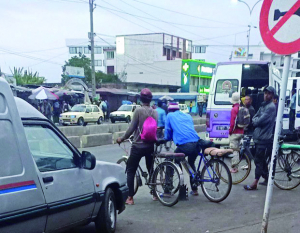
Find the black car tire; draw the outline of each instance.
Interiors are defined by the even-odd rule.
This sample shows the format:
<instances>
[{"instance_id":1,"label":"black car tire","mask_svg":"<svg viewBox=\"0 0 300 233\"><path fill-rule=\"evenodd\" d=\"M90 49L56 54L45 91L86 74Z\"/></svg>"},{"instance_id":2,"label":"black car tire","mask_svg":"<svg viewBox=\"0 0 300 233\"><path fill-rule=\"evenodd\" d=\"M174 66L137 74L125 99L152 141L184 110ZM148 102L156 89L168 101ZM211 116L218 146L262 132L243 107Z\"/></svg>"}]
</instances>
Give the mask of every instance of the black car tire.
<instances>
[{"instance_id":1,"label":"black car tire","mask_svg":"<svg viewBox=\"0 0 300 233\"><path fill-rule=\"evenodd\" d=\"M107 188L104 199L97 217L95 220L96 231L99 233L114 233L116 229L117 213L117 209L114 192L111 188Z\"/></svg>"},{"instance_id":2,"label":"black car tire","mask_svg":"<svg viewBox=\"0 0 300 233\"><path fill-rule=\"evenodd\" d=\"M80 117L77 122L78 125L83 126L85 125L84 119L81 117Z\"/></svg>"},{"instance_id":3,"label":"black car tire","mask_svg":"<svg viewBox=\"0 0 300 233\"><path fill-rule=\"evenodd\" d=\"M111 123L115 123L115 120L113 119L111 119Z\"/></svg>"},{"instance_id":4,"label":"black car tire","mask_svg":"<svg viewBox=\"0 0 300 233\"><path fill-rule=\"evenodd\" d=\"M99 117L99 120L98 118L97 124L102 124L103 121L103 117Z\"/></svg>"}]
</instances>

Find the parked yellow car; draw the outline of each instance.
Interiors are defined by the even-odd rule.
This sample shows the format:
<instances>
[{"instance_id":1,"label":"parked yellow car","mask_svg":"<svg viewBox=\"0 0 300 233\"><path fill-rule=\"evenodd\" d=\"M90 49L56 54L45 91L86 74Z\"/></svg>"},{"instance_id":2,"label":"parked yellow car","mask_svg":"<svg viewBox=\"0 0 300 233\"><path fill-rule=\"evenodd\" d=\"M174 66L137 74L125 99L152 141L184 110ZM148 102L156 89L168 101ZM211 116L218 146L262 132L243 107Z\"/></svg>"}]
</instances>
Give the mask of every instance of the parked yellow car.
<instances>
[{"instance_id":1,"label":"parked yellow car","mask_svg":"<svg viewBox=\"0 0 300 233\"><path fill-rule=\"evenodd\" d=\"M63 125L69 125L73 124L82 125L86 125L93 122L99 124L103 123L104 116L102 110L96 105L77 104L73 106L69 112L62 113L60 116L60 123Z\"/></svg>"},{"instance_id":2,"label":"parked yellow car","mask_svg":"<svg viewBox=\"0 0 300 233\"><path fill-rule=\"evenodd\" d=\"M115 121L125 121L126 123L130 123L134 112L137 107L141 107L138 105L122 105L118 110L110 113L110 118L112 123L115 123Z\"/></svg>"}]
</instances>

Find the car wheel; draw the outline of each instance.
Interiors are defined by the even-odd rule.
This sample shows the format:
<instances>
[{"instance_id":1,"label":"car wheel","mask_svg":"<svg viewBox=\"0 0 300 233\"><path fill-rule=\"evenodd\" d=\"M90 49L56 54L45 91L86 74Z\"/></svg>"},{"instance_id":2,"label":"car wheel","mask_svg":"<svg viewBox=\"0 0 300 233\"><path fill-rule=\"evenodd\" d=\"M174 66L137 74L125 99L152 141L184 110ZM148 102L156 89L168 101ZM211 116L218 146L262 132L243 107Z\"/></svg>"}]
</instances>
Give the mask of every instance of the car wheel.
<instances>
[{"instance_id":1,"label":"car wheel","mask_svg":"<svg viewBox=\"0 0 300 233\"><path fill-rule=\"evenodd\" d=\"M82 126L86 124L85 123L84 120L81 116L78 120L77 124Z\"/></svg>"},{"instance_id":2,"label":"car wheel","mask_svg":"<svg viewBox=\"0 0 300 233\"><path fill-rule=\"evenodd\" d=\"M66 123L62 123L63 126L67 126L67 124Z\"/></svg>"},{"instance_id":3,"label":"car wheel","mask_svg":"<svg viewBox=\"0 0 300 233\"><path fill-rule=\"evenodd\" d=\"M130 123L131 121L131 120L130 116L127 116L126 119L126 123Z\"/></svg>"},{"instance_id":4,"label":"car wheel","mask_svg":"<svg viewBox=\"0 0 300 233\"><path fill-rule=\"evenodd\" d=\"M111 123L115 123L115 120L113 119L111 119Z\"/></svg>"},{"instance_id":5,"label":"car wheel","mask_svg":"<svg viewBox=\"0 0 300 233\"><path fill-rule=\"evenodd\" d=\"M99 117L99 120L98 118L97 124L102 124L103 121L103 117Z\"/></svg>"},{"instance_id":6,"label":"car wheel","mask_svg":"<svg viewBox=\"0 0 300 233\"><path fill-rule=\"evenodd\" d=\"M105 194L104 201L101 206L100 210L97 217L95 221L95 224L97 232L106 233L114 233L116 229L117 212L116 205L115 196L113 190L110 188L108 188Z\"/></svg>"}]
</instances>

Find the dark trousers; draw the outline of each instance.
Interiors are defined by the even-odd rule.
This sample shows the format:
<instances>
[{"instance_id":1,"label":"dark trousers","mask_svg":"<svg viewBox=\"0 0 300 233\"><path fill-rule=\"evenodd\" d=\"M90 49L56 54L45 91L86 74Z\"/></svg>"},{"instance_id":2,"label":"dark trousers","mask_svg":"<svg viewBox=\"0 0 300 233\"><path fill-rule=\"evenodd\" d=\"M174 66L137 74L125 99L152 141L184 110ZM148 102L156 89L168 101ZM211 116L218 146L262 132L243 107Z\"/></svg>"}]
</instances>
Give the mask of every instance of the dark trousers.
<instances>
[{"instance_id":1,"label":"dark trousers","mask_svg":"<svg viewBox=\"0 0 300 233\"><path fill-rule=\"evenodd\" d=\"M200 140L196 142L188 143L180 145L177 145L177 147L175 151L175 153L184 153L187 157L188 155L188 162L189 164L196 173L195 161L200 152L202 152L207 148L211 147L215 147L215 145L213 142L200 139ZM193 180L192 176L190 176L190 182L191 188L193 191L197 191L197 186ZM181 168L180 161L175 160L175 161Z\"/></svg>"},{"instance_id":2,"label":"dark trousers","mask_svg":"<svg viewBox=\"0 0 300 233\"><path fill-rule=\"evenodd\" d=\"M153 159L152 155L154 151L154 145L149 145L149 147L143 148L138 148L134 145L132 145L130 156L127 162L127 169L126 167L127 175L127 184L129 189L129 193L128 196L133 197L134 193L134 177L136 173L140 161L143 156L145 156L146 166L149 174L150 174L153 166Z\"/></svg>"},{"instance_id":3,"label":"dark trousers","mask_svg":"<svg viewBox=\"0 0 300 233\"><path fill-rule=\"evenodd\" d=\"M199 116L202 117L203 111L203 103L200 103L199 106Z\"/></svg>"},{"instance_id":4,"label":"dark trousers","mask_svg":"<svg viewBox=\"0 0 300 233\"><path fill-rule=\"evenodd\" d=\"M289 128L292 132L295 128L295 109L290 109L289 120Z\"/></svg>"},{"instance_id":5,"label":"dark trousers","mask_svg":"<svg viewBox=\"0 0 300 233\"><path fill-rule=\"evenodd\" d=\"M157 128L157 139L163 139L164 137L164 133L163 128Z\"/></svg>"},{"instance_id":6,"label":"dark trousers","mask_svg":"<svg viewBox=\"0 0 300 233\"><path fill-rule=\"evenodd\" d=\"M261 176L262 177L265 179L268 179L268 160L269 162L272 154L272 150L273 144L265 144L263 145L259 144L255 144L256 148L255 153L254 160L256 168L255 169L255 179L259 180Z\"/></svg>"}]
</instances>

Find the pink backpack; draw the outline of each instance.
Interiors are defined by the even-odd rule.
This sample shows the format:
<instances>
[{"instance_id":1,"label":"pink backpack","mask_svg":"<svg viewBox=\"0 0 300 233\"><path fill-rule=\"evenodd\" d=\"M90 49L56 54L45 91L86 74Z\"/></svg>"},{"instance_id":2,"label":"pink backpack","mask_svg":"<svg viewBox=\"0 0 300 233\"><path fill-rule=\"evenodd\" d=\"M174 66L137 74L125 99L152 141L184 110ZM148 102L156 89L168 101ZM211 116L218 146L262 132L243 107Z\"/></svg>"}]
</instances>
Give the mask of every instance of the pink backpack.
<instances>
[{"instance_id":1,"label":"pink backpack","mask_svg":"<svg viewBox=\"0 0 300 233\"><path fill-rule=\"evenodd\" d=\"M142 132L140 133L141 139L145 142L155 142L157 139L156 134L157 136L157 123L155 119L151 116L150 117L151 113L150 113L148 117L146 119L143 124ZM150 111L152 112L153 110Z\"/></svg>"}]
</instances>

